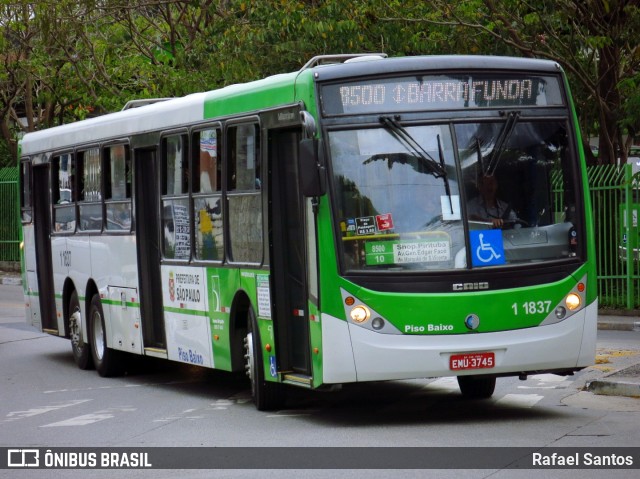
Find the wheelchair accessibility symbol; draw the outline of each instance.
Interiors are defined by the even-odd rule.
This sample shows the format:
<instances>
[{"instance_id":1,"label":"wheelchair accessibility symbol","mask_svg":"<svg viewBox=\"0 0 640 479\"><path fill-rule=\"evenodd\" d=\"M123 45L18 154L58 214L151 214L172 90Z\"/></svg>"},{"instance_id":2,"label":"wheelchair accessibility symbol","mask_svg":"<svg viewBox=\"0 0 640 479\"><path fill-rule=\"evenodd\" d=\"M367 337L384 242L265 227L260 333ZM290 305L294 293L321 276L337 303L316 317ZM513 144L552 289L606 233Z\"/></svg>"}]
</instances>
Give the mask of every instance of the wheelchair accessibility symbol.
<instances>
[{"instance_id":1,"label":"wheelchair accessibility symbol","mask_svg":"<svg viewBox=\"0 0 640 479\"><path fill-rule=\"evenodd\" d=\"M270 375L275 378L276 376L277 378L277 373L276 360L275 356L271 356L269 357L270 365Z\"/></svg>"},{"instance_id":2,"label":"wheelchair accessibility symbol","mask_svg":"<svg viewBox=\"0 0 640 479\"><path fill-rule=\"evenodd\" d=\"M470 238L472 254L472 266L487 266L505 264L506 260L505 258L502 234L501 230L474 230L470 232Z\"/></svg>"}]
</instances>

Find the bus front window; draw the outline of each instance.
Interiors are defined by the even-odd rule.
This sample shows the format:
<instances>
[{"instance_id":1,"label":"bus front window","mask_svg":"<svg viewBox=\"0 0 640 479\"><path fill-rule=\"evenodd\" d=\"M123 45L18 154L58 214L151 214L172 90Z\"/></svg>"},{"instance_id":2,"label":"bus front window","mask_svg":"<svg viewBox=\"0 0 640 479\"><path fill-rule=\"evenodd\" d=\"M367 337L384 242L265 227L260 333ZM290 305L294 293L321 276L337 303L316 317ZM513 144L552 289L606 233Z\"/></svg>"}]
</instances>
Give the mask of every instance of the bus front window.
<instances>
[{"instance_id":1,"label":"bus front window","mask_svg":"<svg viewBox=\"0 0 640 479\"><path fill-rule=\"evenodd\" d=\"M333 176L335 219L344 271L437 271L468 268L497 267L572 258L577 254L579 239L575 215L578 192L569 186L575 174L565 121L523 121L517 111L500 121L470 122L448 125L427 125L404 127L391 118L380 117L381 127L328 132Z\"/></svg>"},{"instance_id":2,"label":"bus front window","mask_svg":"<svg viewBox=\"0 0 640 479\"><path fill-rule=\"evenodd\" d=\"M464 254L464 235L452 139L448 125L415 126L404 128L389 118L382 127L377 128L330 132L329 139L332 159L337 211L337 218L345 269L350 270L439 270L463 267L465 263L460 254Z\"/></svg>"},{"instance_id":3,"label":"bus front window","mask_svg":"<svg viewBox=\"0 0 640 479\"><path fill-rule=\"evenodd\" d=\"M577 192L571 187L575 163L568 145L567 127L565 121L521 121L514 112L502 122L489 122L458 124L455 129L462 170L468 217L471 266L475 268L566 259L576 256L578 243L576 210ZM490 255L479 252L481 234L484 245L490 236L500 258L483 262ZM495 233L494 229L500 229L500 234Z\"/></svg>"}]
</instances>

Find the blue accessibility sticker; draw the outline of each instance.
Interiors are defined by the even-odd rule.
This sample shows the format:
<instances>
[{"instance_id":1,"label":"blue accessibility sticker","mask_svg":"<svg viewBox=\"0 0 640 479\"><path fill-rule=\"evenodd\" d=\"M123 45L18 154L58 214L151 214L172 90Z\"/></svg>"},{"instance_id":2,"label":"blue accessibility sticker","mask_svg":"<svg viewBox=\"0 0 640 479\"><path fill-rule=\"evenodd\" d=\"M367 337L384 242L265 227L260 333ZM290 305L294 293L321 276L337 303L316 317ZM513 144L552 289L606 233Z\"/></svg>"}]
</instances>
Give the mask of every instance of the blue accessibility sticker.
<instances>
[{"instance_id":1,"label":"blue accessibility sticker","mask_svg":"<svg viewBox=\"0 0 640 479\"><path fill-rule=\"evenodd\" d=\"M474 230L470 231L470 240L472 255L472 266L489 266L505 264L506 260L504 250L502 231L497 229L493 230Z\"/></svg>"},{"instance_id":2,"label":"blue accessibility sticker","mask_svg":"<svg viewBox=\"0 0 640 479\"><path fill-rule=\"evenodd\" d=\"M277 377L277 373L276 360L275 356L271 356L269 357L270 365L270 373L273 378Z\"/></svg>"}]
</instances>

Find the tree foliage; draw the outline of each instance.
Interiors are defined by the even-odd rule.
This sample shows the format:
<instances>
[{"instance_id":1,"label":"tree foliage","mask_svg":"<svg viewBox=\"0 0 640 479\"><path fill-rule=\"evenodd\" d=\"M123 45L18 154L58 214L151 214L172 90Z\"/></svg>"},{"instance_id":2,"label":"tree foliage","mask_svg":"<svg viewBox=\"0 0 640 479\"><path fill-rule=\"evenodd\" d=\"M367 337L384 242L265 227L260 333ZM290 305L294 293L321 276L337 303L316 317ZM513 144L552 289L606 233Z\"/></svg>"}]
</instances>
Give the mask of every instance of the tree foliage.
<instances>
[{"instance_id":1,"label":"tree foliage","mask_svg":"<svg viewBox=\"0 0 640 479\"><path fill-rule=\"evenodd\" d=\"M445 26L460 29L462 37L475 39L470 44L470 49L493 54L491 42L518 55L554 59L569 73L585 138L595 135L599 137L599 163L615 163L618 157L625 161L631 141L640 129L640 114L637 107L640 102L639 76L640 68L640 11L637 0L467 0L461 1L433 0L428 7L438 11L437 15L430 16L420 13L407 17L402 6L397 9L394 21L413 21L427 25Z\"/></svg>"},{"instance_id":2,"label":"tree foliage","mask_svg":"<svg viewBox=\"0 0 640 479\"><path fill-rule=\"evenodd\" d=\"M391 56L446 53L509 54L556 59L569 74L585 136L600 135L600 162L612 162L630 146L623 133L635 134L640 128L640 94L639 53L640 16L637 0L368 0L39 0L0 0L0 128L4 142L0 152L9 151L13 163L17 157L16 138L23 133L118 109L130 99L179 96L299 68L316 54L356 52L385 52Z\"/></svg>"}]
</instances>

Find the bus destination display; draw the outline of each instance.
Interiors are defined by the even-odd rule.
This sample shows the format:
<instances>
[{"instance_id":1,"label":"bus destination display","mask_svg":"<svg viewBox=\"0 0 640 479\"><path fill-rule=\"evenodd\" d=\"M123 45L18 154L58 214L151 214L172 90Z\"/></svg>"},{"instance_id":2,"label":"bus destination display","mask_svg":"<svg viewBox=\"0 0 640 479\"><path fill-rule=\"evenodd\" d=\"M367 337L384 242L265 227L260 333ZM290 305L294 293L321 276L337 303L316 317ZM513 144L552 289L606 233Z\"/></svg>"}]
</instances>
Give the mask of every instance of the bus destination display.
<instances>
[{"instance_id":1,"label":"bus destination display","mask_svg":"<svg viewBox=\"0 0 640 479\"><path fill-rule=\"evenodd\" d=\"M322 100L325 114L330 115L385 112L390 111L450 110L527 106L559 106L563 104L558 78L542 76L470 75L438 75L407 78L397 78L328 85L323 88Z\"/></svg>"}]
</instances>

